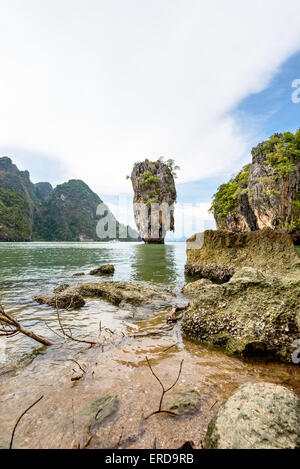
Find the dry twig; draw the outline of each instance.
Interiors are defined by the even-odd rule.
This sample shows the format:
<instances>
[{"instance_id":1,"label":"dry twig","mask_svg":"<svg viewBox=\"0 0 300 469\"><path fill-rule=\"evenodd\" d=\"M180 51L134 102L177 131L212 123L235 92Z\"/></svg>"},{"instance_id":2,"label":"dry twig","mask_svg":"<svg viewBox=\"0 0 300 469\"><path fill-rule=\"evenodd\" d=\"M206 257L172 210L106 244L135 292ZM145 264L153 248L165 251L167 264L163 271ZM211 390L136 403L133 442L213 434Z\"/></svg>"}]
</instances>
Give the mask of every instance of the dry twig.
<instances>
[{"instance_id":1,"label":"dry twig","mask_svg":"<svg viewBox=\"0 0 300 469\"><path fill-rule=\"evenodd\" d=\"M44 396L41 396L41 397L26 409L20 416L16 422L14 426L11 438L9 449L12 449L14 437L17 427L24 415L39 402L43 399Z\"/></svg>"},{"instance_id":2,"label":"dry twig","mask_svg":"<svg viewBox=\"0 0 300 469\"><path fill-rule=\"evenodd\" d=\"M93 341L89 341L81 339L74 338L72 334L71 330L69 330L69 333L67 333L62 323L61 319L57 305L57 301L56 303L56 311L59 324L62 334L67 338L78 343L83 343L88 344L92 346L98 345L98 343Z\"/></svg>"},{"instance_id":3,"label":"dry twig","mask_svg":"<svg viewBox=\"0 0 300 469\"><path fill-rule=\"evenodd\" d=\"M162 410L162 406L164 397L166 393L173 389L176 385L180 378L181 373L184 360L181 361L179 370L178 375L175 381L170 387L166 388L160 379L156 374L153 369L148 358L147 356L146 360L151 372L156 379L159 383L162 389L162 393L159 404L159 407L157 411L153 412L144 419L146 420L155 415L160 413L164 413L172 416L176 416L179 415L175 413L170 411L164 410Z\"/></svg>"}]
</instances>

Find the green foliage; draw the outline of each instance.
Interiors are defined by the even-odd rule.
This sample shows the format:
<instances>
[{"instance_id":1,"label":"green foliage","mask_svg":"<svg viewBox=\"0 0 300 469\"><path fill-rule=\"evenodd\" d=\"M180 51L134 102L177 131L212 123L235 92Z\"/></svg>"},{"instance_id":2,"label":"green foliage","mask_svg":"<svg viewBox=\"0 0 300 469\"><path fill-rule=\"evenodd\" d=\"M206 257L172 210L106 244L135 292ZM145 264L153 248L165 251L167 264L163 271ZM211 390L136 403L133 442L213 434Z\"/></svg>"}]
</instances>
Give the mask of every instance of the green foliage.
<instances>
[{"instance_id":1,"label":"green foliage","mask_svg":"<svg viewBox=\"0 0 300 469\"><path fill-rule=\"evenodd\" d=\"M178 172L181 168L177 165L175 164L175 160L173 159L169 159L165 162L164 159L164 157L160 157L160 161L165 163L167 166L169 168L170 172L175 180L178 176L177 175L177 170Z\"/></svg>"},{"instance_id":2,"label":"green foliage","mask_svg":"<svg viewBox=\"0 0 300 469\"><path fill-rule=\"evenodd\" d=\"M217 193L214 195L212 205L209 212L212 212L219 217L225 217L228 213L231 210L238 205L238 197L248 190L244 188L241 188L241 184L248 185L250 163L249 165L244 166L242 170L227 183L221 185L218 189Z\"/></svg>"},{"instance_id":3,"label":"green foliage","mask_svg":"<svg viewBox=\"0 0 300 469\"><path fill-rule=\"evenodd\" d=\"M265 162L265 163L273 166L276 173L275 179L282 177L286 180L290 173L297 170L296 162L300 160L300 128L295 135L290 132L286 132L281 136L277 135L273 136L264 144L263 148L267 156Z\"/></svg>"},{"instance_id":4,"label":"green foliage","mask_svg":"<svg viewBox=\"0 0 300 469\"><path fill-rule=\"evenodd\" d=\"M0 240L29 240L31 236L32 217L31 209L24 195L16 192L0 188Z\"/></svg>"},{"instance_id":5,"label":"green foliage","mask_svg":"<svg viewBox=\"0 0 300 469\"><path fill-rule=\"evenodd\" d=\"M298 230L300 231L300 193L298 192L296 200L293 203L293 214L294 218L291 224L293 229Z\"/></svg>"},{"instance_id":6,"label":"green foliage","mask_svg":"<svg viewBox=\"0 0 300 469\"><path fill-rule=\"evenodd\" d=\"M151 172L151 170L148 170L142 174L139 179L139 181L142 186L149 187L149 188L154 186L155 187L159 187L160 185L160 178Z\"/></svg>"}]
</instances>

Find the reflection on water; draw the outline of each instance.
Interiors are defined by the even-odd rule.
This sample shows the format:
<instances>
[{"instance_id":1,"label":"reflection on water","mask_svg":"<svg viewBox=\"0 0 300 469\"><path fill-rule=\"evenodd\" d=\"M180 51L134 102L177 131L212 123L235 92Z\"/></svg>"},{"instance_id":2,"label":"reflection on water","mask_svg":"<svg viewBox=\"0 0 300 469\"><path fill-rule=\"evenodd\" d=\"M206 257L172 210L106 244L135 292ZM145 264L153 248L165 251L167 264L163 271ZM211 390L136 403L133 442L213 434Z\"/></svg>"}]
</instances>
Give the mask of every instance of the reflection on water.
<instances>
[{"instance_id":1,"label":"reflection on water","mask_svg":"<svg viewBox=\"0 0 300 469\"><path fill-rule=\"evenodd\" d=\"M179 268L181 268L180 261L176 255L178 255L178 246L174 245L137 245L131 257L132 277L135 280L142 280L164 284L174 284L180 275Z\"/></svg>"}]
</instances>

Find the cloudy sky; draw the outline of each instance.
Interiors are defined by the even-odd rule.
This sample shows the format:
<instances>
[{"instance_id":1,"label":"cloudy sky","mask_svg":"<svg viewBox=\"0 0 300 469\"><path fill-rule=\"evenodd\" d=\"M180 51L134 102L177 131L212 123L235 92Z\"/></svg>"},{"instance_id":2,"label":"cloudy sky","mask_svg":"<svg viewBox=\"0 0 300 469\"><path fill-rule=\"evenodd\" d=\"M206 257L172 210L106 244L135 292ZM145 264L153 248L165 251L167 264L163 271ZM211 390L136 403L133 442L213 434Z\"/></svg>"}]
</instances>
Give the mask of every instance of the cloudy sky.
<instances>
[{"instance_id":1,"label":"cloudy sky","mask_svg":"<svg viewBox=\"0 0 300 469\"><path fill-rule=\"evenodd\" d=\"M105 200L116 206L118 194L131 194L130 182L125 179L135 161L163 156L174 158L181 168L178 180L179 208L180 217L185 204L194 204L194 209L201 219L211 223L206 213L209 202L218 185L248 161L252 146L276 131L297 129L300 125L300 103L292 102L291 95L298 92L291 84L300 77L300 0L88 0L87 0L0 0L0 154L11 156L19 167L30 171L33 181L48 180L54 185L71 178L81 178Z\"/></svg>"}]
</instances>

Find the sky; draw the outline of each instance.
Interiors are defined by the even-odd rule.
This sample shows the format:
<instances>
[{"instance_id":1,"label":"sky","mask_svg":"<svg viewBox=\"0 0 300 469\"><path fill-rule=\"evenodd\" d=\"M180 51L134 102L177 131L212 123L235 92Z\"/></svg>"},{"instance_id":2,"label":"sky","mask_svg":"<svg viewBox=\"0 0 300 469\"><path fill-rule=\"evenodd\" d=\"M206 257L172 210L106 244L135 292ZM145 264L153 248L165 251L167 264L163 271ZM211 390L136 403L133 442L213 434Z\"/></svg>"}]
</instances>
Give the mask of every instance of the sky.
<instances>
[{"instance_id":1,"label":"sky","mask_svg":"<svg viewBox=\"0 0 300 469\"><path fill-rule=\"evenodd\" d=\"M28 169L34 182L46 180L55 185L72 178L82 179L120 214L121 221L133 222L131 209L127 219L119 208L119 199L131 201L132 195L131 183L126 178L135 162L145 159L174 158L181 168L177 180L178 202L176 209L177 236L192 234L192 230L214 226L213 217L207 213L211 199L218 186L249 161L252 147L275 132L299 129L300 122L300 0L226 0L150 0L0 0L0 155L9 155L21 169ZM188 228L183 228L185 218Z\"/></svg>"}]
</instances>

